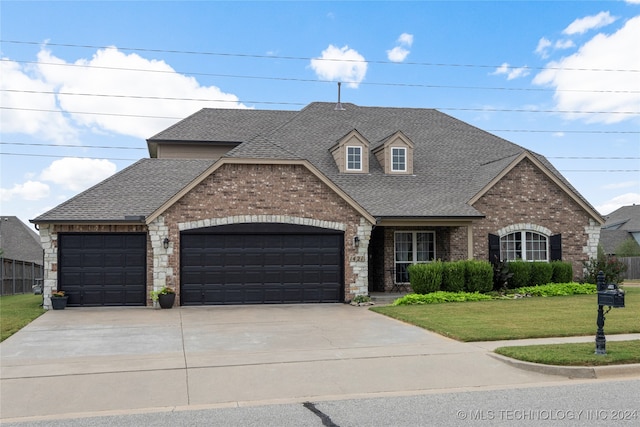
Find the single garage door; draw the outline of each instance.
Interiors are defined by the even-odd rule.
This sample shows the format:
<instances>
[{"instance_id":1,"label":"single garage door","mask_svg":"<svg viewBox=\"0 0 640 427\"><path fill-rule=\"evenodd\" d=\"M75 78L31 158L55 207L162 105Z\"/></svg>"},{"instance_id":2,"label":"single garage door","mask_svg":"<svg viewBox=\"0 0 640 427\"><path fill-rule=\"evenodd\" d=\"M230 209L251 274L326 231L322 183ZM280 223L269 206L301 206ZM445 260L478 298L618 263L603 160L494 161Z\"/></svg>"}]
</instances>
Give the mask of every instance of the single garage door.
<instances>
[{"instance_id":1,"label":"single garage door","mask_svg":"<svg viewBox=\"0 0 640 427\"><path fill-rule=\"evenodd\" d=\"M238 224L186 231L181 233L181 305L226 304L258 304L343 302L343 247L344 237L342 232L314 227L283 224Z\"/></svg>"},{"instance_id":2,"label":"single garage door","mask_svg":"<svg viewBox=\"0 0 640 427\"><path fill-rule=\"evenodd\" d=\"M138 306L146 304L146 235L137 233L103 234L84 233L82 234L59 234L58 239L58 254L59 258L58 273L59 286L69 297L68 306Z\"/></svg>"}]
</instances>

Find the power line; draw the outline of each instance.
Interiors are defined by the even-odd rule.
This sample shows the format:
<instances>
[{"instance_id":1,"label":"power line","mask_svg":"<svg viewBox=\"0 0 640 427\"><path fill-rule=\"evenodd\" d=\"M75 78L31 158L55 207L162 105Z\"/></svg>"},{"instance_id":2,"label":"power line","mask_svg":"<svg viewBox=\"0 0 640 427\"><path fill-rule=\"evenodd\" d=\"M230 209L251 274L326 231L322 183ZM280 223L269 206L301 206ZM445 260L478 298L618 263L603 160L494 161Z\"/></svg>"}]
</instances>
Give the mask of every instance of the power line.
<instances>
[{"instance_id":1,"label":"power line","mask_svg":"<svg viewBox=\"0 0 640 427\"><path fill-rule=\"evenodd\" d=\"M22 153L3 153L1 155L28 157L36 157L59 158L71 158L80 159L84 158L91 159L109 160L120 161L136 161L141 159L139 158L123 158L103 157L81 156L59 155L40 154ZM561 172L576 172L613 173L621 173L640 172L640 169L579 169L575 170L558 170Z\"/></svg>"},{"instance_id":2,"label":"power line","mask_svg":"<svg viewBox=\"0 0 640 427\"><path fill-rule=\"evenodd\" d=\"M0 145L30 146L58 147L84 148L99 149L112 149L135 150L147 150L146 148L140 147L109 146L84 145L62 144L56 144L34 143L8 142L0 141Z\"/></svg>"},{"instance_id":3,"label":"power line","mask_svg":"<svg viewBox=\"0 0 640 427\"><path fill-rule=\"evenodd\" d=\"M337 81L283 77L255 76L248 75L228 74L195 72L176 70L158 70L118 67L114 67L61 63L53 63L34 61L24 61L2 58L0 61L12 62L24 64L30 64L97 69L156 73L167 74L177 74L199 76L262 80L279 81L290 81L308 83L326 83L335 84ZM490 87L450 85L440 85L409 83L377 82L340 81L345 84L356 83L362 85L418 88L441 89L484 90L515 91L542 92L566 92L589 93L612 93L631 94L640 93L640 91L630 90L603 90L569 89L526 88Z\"/></svg>"},{"instance_id":4,"label":"power line","mask_svg":"<svg viewBox=\"0 0 640 427\"><path fill-rule=\"evenodd\" d=\"M517 109L478 108L449 107L432 107L436 110L459 111L496 112L538 113L585 114L605 114L628 115L640 115L640 112L622 111L589 111L567 110L539 110ZM185 118L183 117L157 116L116 113L85 112L77 111L68 111L44 109L24 108L0 106L0 109L10 110L29 111L57 113L75 114L98 115L125 117L150 118L155 119L173 119L180 120ZM303 103L266 101L226 100L210 100L207 102L228 102L237 103L258 104L281 105L308 105Z\"/></svg>"},{"instance_id":5,"label":"power line","mask_svg":"<svg viewBox=\"0 0 640 427\"><path fill-rule=\"evenodd\" d=\"M147 148L141 147L111 146L83 145L44 143L36 143L14 142L0 141L0 145L25 146L56 147L66 147L84 149L112 149L135 150L147 150ZM640 160L640 157L599 156L596 157L592 156L544 156L548 159L559 159L582 160Z\"/></svg>"},{"instance_id":6,"label":"power line","mask_svg":"<svg viewBox=\"0 0 640 427\"><path fill-rule=\"evenodd\" d=\"M126 51L178 54L233 57L263 59L298 60L310 61L311 60L335 62L348 62L374 64L413 65L443 67L486 68L502 68L513 69L524 68L542 70L549 69L553 70L576 71L621 72L640 72L640 70L634 69L579 68L549 67L511 66L497 65L442 63L419 62L407 61L399 63L398 62L378 60L363 60L328 58L320 58L296 56L288 56L266 55L218 52L179 50L153 49L149 48L124 47L104 46L56 43L46 42L47 46L99 49L114 49ZM0 40L0 43L22 44L35 45L42 45L42 42L11 40Z\"/></svg>"}]
</instances>

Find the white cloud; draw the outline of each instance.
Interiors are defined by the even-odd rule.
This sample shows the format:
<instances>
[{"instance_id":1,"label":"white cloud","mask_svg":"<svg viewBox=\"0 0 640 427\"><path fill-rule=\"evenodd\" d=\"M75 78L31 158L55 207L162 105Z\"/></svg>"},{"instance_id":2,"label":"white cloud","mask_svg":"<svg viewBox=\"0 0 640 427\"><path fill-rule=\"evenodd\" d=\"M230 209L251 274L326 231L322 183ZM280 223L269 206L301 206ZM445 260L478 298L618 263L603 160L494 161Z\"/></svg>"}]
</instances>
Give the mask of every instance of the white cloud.
<instances>
[{"instance_id":1,"label":"white cloud","mask_svg":"<svg viewBox=\"0 0 640 427\"><path fill-rule=\"evenodd\" d=\"M551 41L546 38L542 37L539 41L537 46L535 50L535 53L539 54L542 58L546 58L549 56L548 51L549 47L551 47L552 43Z\"/></svg>"},{"instance_id":2,"label":"white cloud","mask_svg":"<svg viewBox=\"0 0 640 427\"><path fill-rule=\"evenodd\" d=\"M66 117L62 113L57 105L54 85L42 79L36 68L29 66L23 66L7 58L0 62L0 89L0 103L5 108L0 115L0 123L3 133L22 133L37 137L41 139L58 143L76 142L77 132Z\"/></svg>"},{"instance_id":3,"label":"white cloud","mask_svg":"<svg viewBox=\"0 0 640 427\"><path fill-rule=\"evenodd\" d=\"M518 68L511 67L508 63L504 63L494 71L491 75L507 75L507 80L512 80L517 78L524 77L530 74L530 70L527 66Z\"/></svg>"},{"instance_id":4,"label":"white cloud","mask_svg":"<svg viewBox=\"0 0 640 427\"><path fill-rule=\"evenodd\" d=\"M606 12L600 12L599 14L577 19L564 29L563 33L568 35L579 34L583 34L589 30L596 29L606 26L616 21L617 17L612 17L608 11Z\"/></svg>"},{"instance_id":5,"label":"white cloud","mask_svg":"<svg viewBox=\"0 0 640 427\"><path fill-rule=\"evenodd\" d=\"M633 4L640 4L640 0L625 0L626 3Z\"/></svg>"},{"instance_id":6,"label":"white cloud","mask_svg":"<svg viewBox=\"0 0 640 427\"><path fill-rule=\"evenodd\" d=\"M627 206L635 204L640 204L640 193L627 193L613 198L600 205L596 206L596 208L602 215L606 215L610 213L623 206Z\"/></svg>"},{"instance_id":7,"label":"white cloud","mask_svg":"<svg viewBox=\"0 0 640 427\"><path fill-rule=\"evenodd\" d=\"M0 188L0 200L4 202L11 201L14 197L29 201L36 201L48 197L50 192L50 187L46 184L36 181L29 180L22 184L16 184L10 189Z\"/></svg>"},{"instance_id":8,"label":"white cloud","mask_svg":"<svg viewBox=\"0 0 640 427\"><path fill-rule=\"evenodd\" d=\"M413 43L413 35L408 33L402 33L395 42L399 45L391 49L386 51L388 60L395 62L403 62L409 54L410 52L407 48L411 47Z\"/></svg>"},{"instance_id":9,"label":"white cloud","mask_svg":"<svg viewBox=\"0 0 640 427\"><path fill-rule=\"evenodd\" d=\"M345 46L341 48L330 45L322 53L320 57L311 60L310 65L316 74L320 79L332 81L333 80L342 81L348 83L348 87L357 88L364 79L366 74L368 65L363 56L355 50Z\"/></svg>"},{"instance_id":10,"label":"white cloud","mask_svg":"<svg viewBox=\"0 0 640 427\"><path fill-rule=\"evenodd\" d=\"M601 186L602 189L606 189L607 190L625 188L635 187L640 188L640 181L627 181L623 182L615 183Z\"/></svg>"},{"instance_id":11,"label":"white cloud","mask_svg":"<svg viewBox=\"0 0 640 427\"><path fill-rule=\"evenodd\" d=\"M576 46L574 42L572 40L566 39L568 40L559 40L554 44L554 48L556 49L560 49L560 50L572 48Z\"/></svg>"},{"instance_id":12,"label":"white cloud","mask_svg":"<svg viewBox=\"0 0 640 427\"><path fill-rule=\"evenodd\" d=\"M410 51L402 47L398 46L397 46L392 49L386 51L387 53L387 57L390 61L395 62L403 62L406 58L410 52Z\"/></svg>"},{"instance_id":13,"label":"white cloud","mask_svg":"<svg viewBox=\"0 0 640 427\"><path fill-rule=\"evenodd\" d=\"M53 162L48 167L44 169L40 175L40 179L52 182L62 186L63 188L77 192L85 189L103 180L112 175L116 172L116 165L108 160L102 159L76 158L64 158Z\"/></svg>"},{"instance_id":14,"label":"white cloud","mask_svg":"<svg viewBox=\"0 0 640 427\"><path fill-rule=\"evenodd\" d=\"M413 43L413 35L408 33L402 33L397 40L398 44L404 45L408 47L411 47Z\"/></svg>"},{"instance_id":15,"label":"white cloud","mask_svg":"<svg viewBox=\"0 0 640 427\"><path fill-rule=\"evenodd\" d=\"M235 95L222 92L217 86L201 86L195 78L180 74L163 61L144 58L136 54L126 54L115 48L100 49L89 59L79 59L74 62L67 62L54 56L52 52L44 48L39 51L37 64L23 67L9 60L2 61L2 89L41 92L36 94L30 93L2 92L2 105L20 108L55 110L55 113L14 110L5 110L2 115L3 132L24 133L59 142L72 140L76 143L80 130L110 132L142 138L148 138L181 118L204 107L246 108ZM92 96L70 95L65 93L104 95L111 96ZM151 116L152 118L130 117L125 115ZM174 117L174 119L165 119L152 117ZM78 114L82 112L104 114ZM184 100L174 100L169 98L188 99ZM152 96L157 99L144 99Z\"/></svg>"},{"instance_id":16,"label":"white cloud","mask_svg":"<svg viewBox=\"0 0 640 427\"><path fill-rule=\"evenodd\" d=\"M621 71L596 71L600 69L619 70L640 70L640 52L636 43L640 38L640 16L628 20L617 32L609 35L598 34L581 46L577 52L560 60L548 63L548 68L537 74L533 80L533 84L553 86L556 90L554 97L557 109L569 111L605 111L611 114L590 114L570 113L566 115L567 119L584 119L588 122L616 123L637 116L620 113L625 112L639 112L640 94L629 90L638 86L637 72Z\"/></svg>"}]
</instances>

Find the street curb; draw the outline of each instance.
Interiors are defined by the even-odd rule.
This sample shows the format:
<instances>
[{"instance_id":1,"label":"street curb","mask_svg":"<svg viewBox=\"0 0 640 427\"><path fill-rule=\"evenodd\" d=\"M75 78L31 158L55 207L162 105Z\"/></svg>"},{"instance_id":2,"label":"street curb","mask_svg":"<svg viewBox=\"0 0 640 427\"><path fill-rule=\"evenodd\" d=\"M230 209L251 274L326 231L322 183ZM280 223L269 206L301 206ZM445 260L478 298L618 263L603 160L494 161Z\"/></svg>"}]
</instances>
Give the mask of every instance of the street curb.
<instances>
[{"instance_id":1,"label":"street curb","mask_svg":"<svg viewBox=\"0 0 640 427\"><path fill-rule=\"evenodd\" d=\"M525 370L550 375L556 375L571 378L592 379L623 376L640 376L640 364L633 364L583 367L577 366L569 366L547 365L523 361L511 358L491 352L488 354L495 359L514 367Z\"/></svg>"}]
</instances>

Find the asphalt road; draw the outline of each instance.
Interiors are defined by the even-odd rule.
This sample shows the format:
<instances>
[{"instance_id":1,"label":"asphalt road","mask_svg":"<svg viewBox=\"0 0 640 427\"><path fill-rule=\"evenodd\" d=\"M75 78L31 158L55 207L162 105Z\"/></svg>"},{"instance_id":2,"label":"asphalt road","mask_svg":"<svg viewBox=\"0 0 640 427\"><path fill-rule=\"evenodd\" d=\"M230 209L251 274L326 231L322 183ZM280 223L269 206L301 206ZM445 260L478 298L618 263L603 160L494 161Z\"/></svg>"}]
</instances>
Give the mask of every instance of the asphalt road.
<instances>
[{"instance_id":1,"label":"asphalt road","mask_svg":"<svg viewBox=\"0 0 640 427\"><path fill-rule=\"evenodd\" d=\"M614 381L594 380L577 381L572 384L489 390L449 392L387 397L293 403L277 405L207 409L168 410L163 412L135 413L89 418L63 419L49 419L24 423L2 423L7 427L28 425L38 427L187 426L320 426L333 427L364 426L477 426L489 425L520 426L524 425L585 426L640 425L640 378Z\"/></svg>"}]
</instances>

